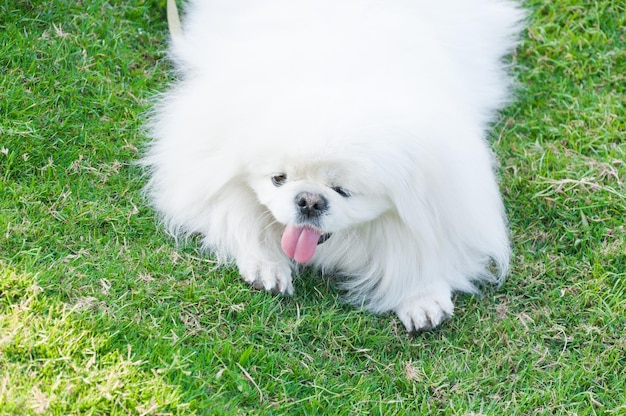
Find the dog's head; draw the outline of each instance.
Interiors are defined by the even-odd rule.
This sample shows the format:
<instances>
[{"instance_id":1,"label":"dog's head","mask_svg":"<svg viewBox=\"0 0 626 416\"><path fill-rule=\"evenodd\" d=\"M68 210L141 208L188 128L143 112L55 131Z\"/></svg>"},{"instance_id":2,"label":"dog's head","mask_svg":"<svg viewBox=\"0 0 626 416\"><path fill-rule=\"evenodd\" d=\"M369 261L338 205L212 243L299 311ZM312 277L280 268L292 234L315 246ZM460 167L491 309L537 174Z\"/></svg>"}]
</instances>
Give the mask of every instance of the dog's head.
<instances>
[{"instance_id":1,"label":"dog's head","mask_svg":"<svg viewBox=\"0 0 626 416\"><path fill-rule=\"evenodd\" d=\"M411 212L420 209L417 199L422 188L417 183L422 181L421 168L428 169L434 159L427 143L423 145L415 133L428 134L429 130L421 128L432 123L428 108L410 106L399 99L392 102L365 99L321 100L312 93L303 97L311 99L290 99L286 103L266 105L260 124L241 124L245 130L242 136L251 138L237 151L247 173L247 183L263 206L267 208L276 222L283 225L282 247L285 254L300 263L307 263L315 253L317 243L338 234L375 220L390 211L395 211L401 217L407 215L419 221L418 215ZM411 114L423 109L424 122L416 122ZM355 98L366 93L353 90Z\"/></svg>"}]
</instances>

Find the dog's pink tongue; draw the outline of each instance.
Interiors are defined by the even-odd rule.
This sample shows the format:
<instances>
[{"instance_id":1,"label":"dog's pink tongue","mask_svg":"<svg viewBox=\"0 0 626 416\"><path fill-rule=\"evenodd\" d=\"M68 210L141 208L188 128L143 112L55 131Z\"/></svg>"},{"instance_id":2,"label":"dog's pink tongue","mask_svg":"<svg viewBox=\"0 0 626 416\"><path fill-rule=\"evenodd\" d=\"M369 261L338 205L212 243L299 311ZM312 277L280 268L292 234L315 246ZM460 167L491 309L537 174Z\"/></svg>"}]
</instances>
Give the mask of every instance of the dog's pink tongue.
<instances>
[{"instance_id":1,"label":"dog's pink tongue","mask_svg":"<svg viewBox=\"0 0 626 416\"><path fill-rule=\"evenodd\" d=\"M287 256L295 260L299 263L303 264L309 261L314 255L321 233L314 229L307 227L297 227L292 225L288 225L283 234L281 241L281 245L284 252Z\"/></svg>"}]
</instances>

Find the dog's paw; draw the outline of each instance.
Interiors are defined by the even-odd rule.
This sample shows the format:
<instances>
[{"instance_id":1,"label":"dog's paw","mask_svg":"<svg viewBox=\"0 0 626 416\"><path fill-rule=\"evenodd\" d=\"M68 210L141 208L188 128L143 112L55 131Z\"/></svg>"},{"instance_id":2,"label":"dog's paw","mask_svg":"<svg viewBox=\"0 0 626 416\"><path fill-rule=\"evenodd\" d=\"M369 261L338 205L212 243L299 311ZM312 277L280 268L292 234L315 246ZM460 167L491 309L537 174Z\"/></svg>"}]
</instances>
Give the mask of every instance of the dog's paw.
<instances>
[{"instance_id":1,"label":"dog's paw","mask_svg":"<svg viewBox=\"0 0 626 416\"><path fill-rule=\"evenodd\" d=\"M454 306L451 300L451 293L448 291L443 292L423 294L413 297L406 301L395 309L396 314L409 332L415 332L426 331L434 328L453 315Z\"/></svg>"},{"instance_id":2,"label":"dog's paw","mask_svg":"<svg viewBox=\"0 0 626 416\"><path fill-rule=\"evenodd\" d=\"M292 282L291 269L288 264L272 264L250 261L238 262L239 271L244 280L257 290L264 290L276 294L278 293L292 295L294 291Z\"/></svg>"}]
</instances>

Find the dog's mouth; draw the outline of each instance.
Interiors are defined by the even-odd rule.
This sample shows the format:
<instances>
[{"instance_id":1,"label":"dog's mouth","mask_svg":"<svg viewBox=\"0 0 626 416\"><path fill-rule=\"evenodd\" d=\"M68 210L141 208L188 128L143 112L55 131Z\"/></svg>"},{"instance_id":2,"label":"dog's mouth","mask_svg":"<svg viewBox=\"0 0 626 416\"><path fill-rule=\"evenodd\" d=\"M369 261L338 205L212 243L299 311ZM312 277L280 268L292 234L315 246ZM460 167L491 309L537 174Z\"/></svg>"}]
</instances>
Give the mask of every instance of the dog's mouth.
<instances>
[{"instance_id":1,"label":"dog's mouth","mask_svg":"<svg viewBox=\"0 0 626 416\"><path fill-rule=\"evenodd\" d=\"M327 241L332 235L332 233L325 233L320 236L318 240L317 245L320 245Z\"/></svg>"},{"instance_id":2,"label":"dog's mouth","mask_svg":"<svg viewBox=\"0 0 626 416\"><path fill-rule=\"evenodd\" d=\"M330 238L331 233L323 233L318 229L308 226L287 225L283 233L281 240L281 246L285 254L299 263L304 264L311 260L318 245L322 244Z\"/></svg>"}]
</instances>

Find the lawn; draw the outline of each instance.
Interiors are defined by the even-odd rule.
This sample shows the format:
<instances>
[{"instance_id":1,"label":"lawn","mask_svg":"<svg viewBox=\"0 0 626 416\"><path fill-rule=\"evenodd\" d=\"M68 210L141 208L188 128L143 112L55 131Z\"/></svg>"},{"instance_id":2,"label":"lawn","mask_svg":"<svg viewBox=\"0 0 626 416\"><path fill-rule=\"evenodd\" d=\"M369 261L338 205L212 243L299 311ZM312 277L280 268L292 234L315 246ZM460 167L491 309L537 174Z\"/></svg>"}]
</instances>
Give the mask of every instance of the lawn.
<instances>
[{"instance_id":1,"label":"lawn","mask_svg":"<svg viewBox=\"0 0 626 416\"><path fill-rule=\"evenodd\" d=\"M332 283L312 275L297 280L295 297L275 297L249 289L233 268L219 268L191 241L178 245L161 228L140 194L145 179L136 163L147 140L141 129L153 95L163 90L171 76L164 52L167 33L163 0L140 0L129 2L88 1L0 0L0 415L308 414L372 415L435 414L466 415L603 414L626 415L626 6L622 0L529 0L529 27L512 59L519 84L515 102L503 112L490 137L500 161L499 175L510 222L515 255L511 275L501 288L486 287L483 296L457 295L456 317L434 331L410 337L392 315L377 316L345 306Z\"/></svg>"}]
</instances>

